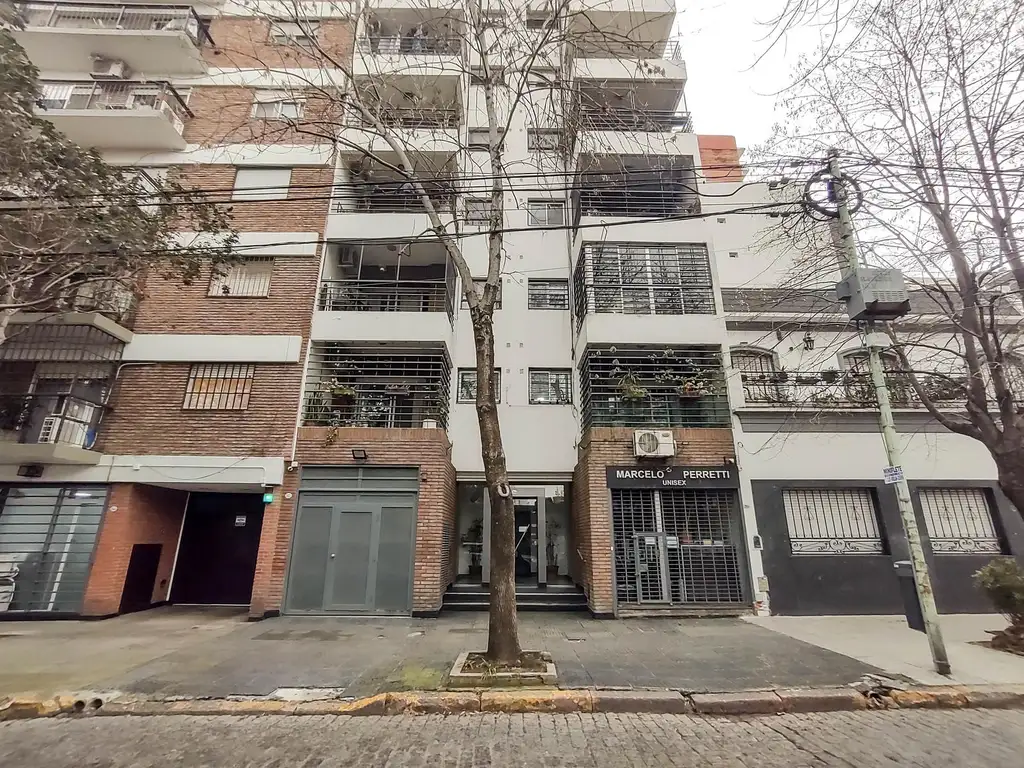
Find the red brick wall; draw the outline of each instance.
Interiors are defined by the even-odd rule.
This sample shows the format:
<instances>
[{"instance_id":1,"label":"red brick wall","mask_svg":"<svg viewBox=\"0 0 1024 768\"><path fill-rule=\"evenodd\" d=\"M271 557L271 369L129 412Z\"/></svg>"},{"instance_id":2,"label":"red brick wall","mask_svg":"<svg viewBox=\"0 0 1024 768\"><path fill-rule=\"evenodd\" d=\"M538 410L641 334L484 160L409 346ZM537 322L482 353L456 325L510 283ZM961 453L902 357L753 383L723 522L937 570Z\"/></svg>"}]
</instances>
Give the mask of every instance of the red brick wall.
<instances>
[{"instance_id":1,"label":"red brick wall","mask_svg":"<svg viewBox=\"0 0 1024 768\"><path fill-rule=\"evenodd\" d=\"M370 465L417 466L420 470L413 584L413 611L437 611L447 582L442 571L443 550L442 541L445 522L450 520L454 526L455 504L455 471L450 459L450 444L446 433L439 429L339 428L328 446L329 427L302 427L299 436L297 459L301 464L353 465L352 448L359 447L367 450ZM288 472L278 500L266 508L250 616L260 616L282 608L284 583L298 493L299 471ZM283 498L288 493L293 494L291 499Z\"/></svg>"},{"instance_id":2,"label":"red brick wall","mask_svg":"<svg viewBox=\"0 0 1024 768\"><path fill-rule=\"evenodd\" d=\"M608 465L630 465L635 463L633 452L633 429L626 427L595 427L584 433L579 450L579 459L574 474L572 517L575 541L582 554L573 564L573 576L587 592L591 609L596 613L609 614L614 610L614 585L610 499L605 470ZM677 455L667 462L673 465L697 465L720 466L725 457L735 457L731 430L727 428L710 429L689 428L673 430L677 446Z\"/></svg>"},{"instance_id":3,"label":"red brick wall","mask_svg":"<svg viewBox=\"0 0 1024 768\"><path fill-rule=\"evenodd\" d=\"M273 42L270 35L270 22L266 19L224 16L212 20L209 29L214 44L204 49L203 56L209 66L227 68L269 68L330 67L339 64L346 68L350 67L353 47L354 22L342 19L326 19L320 21L317 37L318 50L308 54L301 46L283 45Z\"/></svg>"},{"instance_id":4,"label":"red brick wall","mask_svg":"<svg viewBox=\"0 0 1024 768\"><path fill-rule=\"evenodd\" d=\"M166 599L187 498L186 492L136 484L116 484L111 486L107 508L98 538L85 595L83 615L108 615L118 612L132 548L136 544L162 544L162 553L152 601L158 602Z\"/></svg>"},{"instance_id":5,"label":"red brick wall","mask_svg":"<svg viewBox=\"0 0 1024 768\"><path fill-rule=\"evenodd\" d=\"M722 135L698 135L698 143L702 173L709 182L735 182L743 180L745 173L740 161L743 150L737 147L735 137Z\"/></svg>"},{"instance_id":6,"label":"red brick wall","mask_svg":"<svg viewBox=\"0 0 1024 768\"><path fill-rule=\"evenodd\" d=\"M342 95L325 89L293 86L279 89L304 100L302 115L298 120L269 120L252 117L256 89L233 85L229 86L196 86L191 89L187 104L192 115L185 123L183 135L188 142L205 146L224 144L330 144L342 121Z\"/></svg>"}]
</instances>

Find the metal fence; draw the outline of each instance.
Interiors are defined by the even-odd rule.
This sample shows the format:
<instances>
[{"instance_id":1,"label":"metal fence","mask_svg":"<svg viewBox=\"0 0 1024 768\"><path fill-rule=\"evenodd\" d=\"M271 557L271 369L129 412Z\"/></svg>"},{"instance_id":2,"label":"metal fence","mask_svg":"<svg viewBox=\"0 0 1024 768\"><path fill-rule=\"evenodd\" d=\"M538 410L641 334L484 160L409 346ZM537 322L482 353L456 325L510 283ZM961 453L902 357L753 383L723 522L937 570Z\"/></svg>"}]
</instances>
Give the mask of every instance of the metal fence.
<instances>
[{"instance_id":1,"label":"metal fence","mask_svg":"<svg viewBox=\"0 0 1024 768\"><path fill-rule=\"evenodd\" d=\"M461 111L453 108L424 106L420 108L410 109L383 108L375 112L375 116L383 125L400 128L429 130L457 128L461 121ZM353 127L371 127L373 122L363 117L363 115L350 107L346 115L346 123Z\"/></svg>"},{"instance_id":2,"label":"metal fence","mask_svg":"<svg viewBox=\"0 0 1024 768\"><path fill-rule=\"evenodd\" d=\"M727 427L731 422L720 349L712 347L627 347L589 346L580 364L580 379L583 429L598 426L659 427Z\"/></svg>"},{"instance_id":3,"label":"metal fence","mask_svg":"<svg viewBox=\"0 0 1024 768\"><path fill-rule=\"evenodd\" d=\"M791 550L794 555L841 555L880 554L884 552L884 544L873 494L869 489L784 489L782 495Z\"/></svg>"},{"instance_id":4,"label":"metal fence","mask_svg":"<svg viewBox=\"0 0 1024 768\"><path fill-rule=\"evenodd\" d=\"M592 107L586 107L581 110L579 117L579 126L585 130L649 132L692 132L692 119L690 114L671 110L625 109L603 109Z\"/></svg>"},{"instance_id":5,"label":"metal fence","mask_svg":"<svg viewBox=\"0 0 1024 768\"><path fill-rule=\"evenodd\" d=\"M412 182L390 181L378 182L368 182L348 187L339 185L335 190L335 198L332 204L332 213L370 212L375 213L397 212L402 213L424 213L426 209L421 198L415 190ZM450 185L434 182L428 182L423 185L437 211L451 214L455 196Z\"/></svg>"},{"instance_id":6,"label":"metal fence","mask_svg":"<svg viewBox=\"0 0 1024 768\"><path fill-rule=\"evenodd\" d=\"M425 420L433 419L442 427L446 425L449 406L451 363L443 347L394 347L380 348L370 345L326 342L314 344L311 351L303 404L303 422L308 426L420 427Z\"/></svg>"},{"instance_id":7,"label":"metal fence","mask_svg":"<svg viewBox=\"0 0 1024 768\"><path fill-rule=\"evenodd\" d=\"M741 372L745 403L772 407L817 409L824 410L859 408L877 408L877 402L870 374L864 371L828 369L821 371L791 371ZM965 389L952 378L922 372L917 375L930 399L939 405L957 408L961 407L965 398ZM887 371L885 377L892 405L897 408L924 408L907 374L896 371Z\"/></svg>"},{"instance_id":8,"label":"metal fence","mask_svg":"<svg viewBox=\"0 0 1024 768\"><path fill-rule=\"evenodd\" d=\"M359 52L384 55L392 55L401 54L451 56L459 55L462 49L462 39L457 36L437 35L427 32L416 36L414 29L404 34L397 33L393 34L365 35L358 39Z\"/></svg>"},{"instance_id":9,"label":"metal fence","mask_svg":"<svg viewBox=\"0 0 1024 768\"><path fill-rule=\"evenodd\" d=\"M998 554L1003 552L1003 545L993 517L992 506L985 490L977 488L931 488L919 490L919 498L932 550L937 554Z\"/></svg>"},{"instance_id":10,"label":"metal fence","mask_svg":"<svg viewBox=\"0 0 1024 768\"><path fill-rule=\"evenodd\" d=\"M450 320L454 318L454 286L443 280L417 281L326 280L322 283L317 307L323 311L406 312L446 312Z\"/></svg>"},{"instance_id":11,"label":"metal fence","mask_svg":"<svg viewBox=\"0 0 1024 768\"><path fill-rule=\"evenodd\" d=\"M697 214L701 210L693 169L653 169L650 172L625 173L584 173L577 177L574 192L578 214L584 216L606 216L654 218Z\"/></svg>"},{"instance_id":12,"label":"metal fence","mask_svg":"<svg viewBox=\"0 0 1024 768\"><path fill-rule=\"evenodd\" d=\"M93 82L44 80L40 82L39 106L45 110L154 110L164 113L171 121L179 133L184 129L185 122L194 115L170 83L157 81L149 82L127 81L97 81Z\"/></svg>"},{"instance_id":13,"label":"metal fence","mask_svg":"<svg viewBox=\"0 0 1024 768\"><path fill-rule=\"evenodd\" d=\"M213 43L206 26L190 6L172 5L122 5L57 2L34 2L19 4L26 27L45 27L61 29L79 29L151 31L180 31L185 33L197 47Z\"/></svg>"},{"instance_id":14,"label":"metal fence","mask_svg":"<svg viewBox=\"0 0 1024 768\"><path fill-rule=\"evenodd\" d=\"M99 425L105 408L103 404L68 395L26 395L0 396L0 441L28 444L59 444L89 449L94 445Z\"/></svg>"},{"instance_id":15,"label":"metal fence","mask_svg":"<svg viewBox=\"0 0 1024 768\"><path fill-rule=\"evenodd\" d=\"M633 489L612 489L613 546L615 565L616 596L620 603L694 605L744 602L745 593L739 555L735 543L741 540L738 530L738 508L735 491L729 490L683 490L661 491Z\"/></svg>"}]
</instances>

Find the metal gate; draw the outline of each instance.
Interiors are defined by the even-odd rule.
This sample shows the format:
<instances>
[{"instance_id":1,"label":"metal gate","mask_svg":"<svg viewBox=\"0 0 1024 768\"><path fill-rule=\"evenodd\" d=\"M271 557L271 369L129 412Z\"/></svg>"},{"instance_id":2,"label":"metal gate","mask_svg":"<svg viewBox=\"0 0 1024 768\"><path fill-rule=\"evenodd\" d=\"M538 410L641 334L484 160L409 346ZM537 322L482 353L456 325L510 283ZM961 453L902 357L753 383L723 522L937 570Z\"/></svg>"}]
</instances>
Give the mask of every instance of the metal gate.
<instances>
[{"instance_id":1,"label":"metal gate","mask_svg":"<svg viewBox=\"0 0 1024 768\"><path fill-rule=\"evenodd\" d=\"M730 489L682 490L612 489L612 504L616 594L619 602L629 604L673 604L677 605L743 603L746 599L739 554L735 543L741 540L735 491Z\"/></svg>"}]
</instances>

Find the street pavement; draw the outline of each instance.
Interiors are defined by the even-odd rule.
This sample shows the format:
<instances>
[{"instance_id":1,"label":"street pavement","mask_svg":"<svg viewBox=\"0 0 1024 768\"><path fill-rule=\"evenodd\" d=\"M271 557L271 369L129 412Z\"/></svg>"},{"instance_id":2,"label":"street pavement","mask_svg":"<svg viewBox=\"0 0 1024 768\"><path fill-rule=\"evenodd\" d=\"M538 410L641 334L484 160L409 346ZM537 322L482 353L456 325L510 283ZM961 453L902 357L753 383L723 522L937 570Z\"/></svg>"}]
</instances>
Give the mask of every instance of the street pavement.
<instances>
[{"instance_id":1,"label":"street pavement","mask_svg":"<svg viewBox=\"0 0 1024 768\"><path fill-rule=\"evenodd\" d=\"M494 715L366 717L97 717L24 721L0 724L0 765L22 768L78 768L90 766L145 768L172 765L185 768L246 766L256 768L351 766L431 767L592 766L602 767L700 766L704 768L815 768L826 765L847 768L979 768L1019 766L1024 749L1024 712L987 710L906 710L775 716L743 719L656 715Z\"/></svg>"},{"instance_id":2,"label":"street pavement","mask_svg":"<svg viewBox=\"0 0 1024 768\"><path fill-rule=\"evenodd\" d=\"M101 622L40 622L0 625L0 693L49 693L55 690L116 690L153 697L186 696L196 697L267 696L282 688L330 688L349 698L387 691L440 689L445 686L447 673L460 652L486 648L487 614L453 613L436 619L382 618L279 618L250 624L240 616L172 609L160 609ZM852 658L737 619L653 619L597 620L575 614L523 614L519 617L522 647L551 652L562 687L670 688L692 692L715 692L782 687L842 686L878 669Z\"/></svg>"}]
</instances>

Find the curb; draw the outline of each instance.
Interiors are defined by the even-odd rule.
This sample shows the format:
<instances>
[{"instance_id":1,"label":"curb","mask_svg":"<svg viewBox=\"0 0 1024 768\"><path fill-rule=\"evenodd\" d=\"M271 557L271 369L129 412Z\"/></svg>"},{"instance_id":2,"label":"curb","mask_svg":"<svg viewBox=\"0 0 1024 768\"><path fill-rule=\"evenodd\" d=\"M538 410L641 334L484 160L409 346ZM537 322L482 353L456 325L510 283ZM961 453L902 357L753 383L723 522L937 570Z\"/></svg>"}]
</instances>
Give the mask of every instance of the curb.
<instances>
[{"instance_id":1,"label":"curb","mask_svg":"<svg viewBox=\"0 0 1024 768\"><path fill-rule=\"evenodd\" d=\"M223 715L307 715L372 716L485 713L628 713L693 714L705 716L737 716L892 709L1024 708L1024 685L950 686L889 691L883 694L864 694L852 688L783 689L719 693L689 693L667 690L531 689L522 688L475 691L416 691L385 693L351 700L327 699L295 702L272 699L148 699L115 694L107 701L101 695L0 698L0 722L71 715L92 716Z\"/></svg>"}]
</instances>

